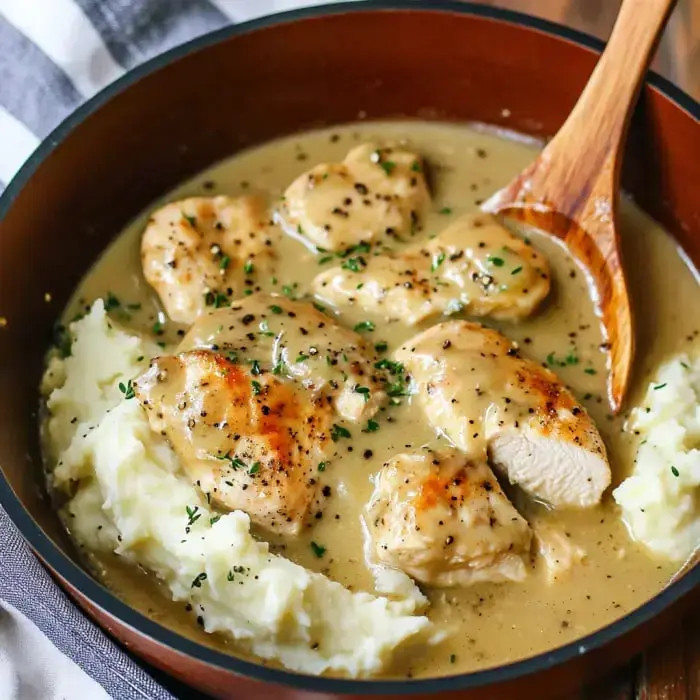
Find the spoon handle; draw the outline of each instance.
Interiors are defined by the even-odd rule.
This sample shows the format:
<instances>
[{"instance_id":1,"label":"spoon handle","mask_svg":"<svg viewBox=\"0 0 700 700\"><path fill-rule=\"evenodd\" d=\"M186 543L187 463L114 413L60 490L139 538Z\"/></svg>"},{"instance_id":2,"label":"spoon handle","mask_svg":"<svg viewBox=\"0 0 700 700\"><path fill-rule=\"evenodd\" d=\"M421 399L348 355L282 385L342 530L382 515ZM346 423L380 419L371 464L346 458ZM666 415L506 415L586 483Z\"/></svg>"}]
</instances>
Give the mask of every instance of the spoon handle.
<instances>
[{"instance_id":1,"label":"spoon handle","mask_svg":"<svg viewBox=\"0 0 700 700\"><path fill-rule=\"evenodd\" d=\"M575 220L595 189L610 192L615 191L627 128L643 78L668 17L677 0L625 0L622 6L605 50L594 70L587 85L565 123L545 150L545 163L540 164L545 172L544 197L560 213Z\"/></svg>"}]
</instances>

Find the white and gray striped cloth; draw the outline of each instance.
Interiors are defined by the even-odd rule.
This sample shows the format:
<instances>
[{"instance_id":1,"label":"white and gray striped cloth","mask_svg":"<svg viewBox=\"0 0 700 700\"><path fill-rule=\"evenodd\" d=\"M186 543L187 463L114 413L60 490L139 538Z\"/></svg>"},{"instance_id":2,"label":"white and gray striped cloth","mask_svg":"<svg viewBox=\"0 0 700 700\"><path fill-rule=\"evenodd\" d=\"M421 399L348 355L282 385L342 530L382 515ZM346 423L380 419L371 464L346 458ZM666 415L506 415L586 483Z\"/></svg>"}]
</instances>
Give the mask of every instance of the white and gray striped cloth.
<instances>
[{"instance_id":1,"label":"white and gray striped cloth","mask_svg":"<svg viewBox=\"0 0 700 700\"><path fill-rule=\"evenodd\" d=\"M325 0L0 0L0 192L43 138L76 107L134 66L176 45L231 23L302 6L322 4Z\"/></svg>"},{"instance_id":2,"label":"white and gray striped cloth","mask_svg":"<svg viewBox=\"0 0 700 700\"><path fill-rule=\"evenodd\" d=\"M325 0L0 0L0 193L35 148L72 110L132 67L172 47L230 23L306 5L322 4ZM76 609L37 562L4 511L0 510L0 700L173 700L174 696L140 667Z\"/></svg>"}]
</instances>

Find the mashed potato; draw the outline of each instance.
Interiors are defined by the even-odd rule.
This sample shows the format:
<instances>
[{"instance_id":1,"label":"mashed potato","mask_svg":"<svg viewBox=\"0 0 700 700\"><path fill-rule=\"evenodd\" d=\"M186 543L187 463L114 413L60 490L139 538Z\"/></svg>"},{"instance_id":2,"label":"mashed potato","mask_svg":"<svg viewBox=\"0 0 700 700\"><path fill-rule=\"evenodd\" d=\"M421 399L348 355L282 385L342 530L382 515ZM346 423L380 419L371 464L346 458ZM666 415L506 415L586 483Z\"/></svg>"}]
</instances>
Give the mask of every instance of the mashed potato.
<instances>
[{"instance_id":1,"label":"mashed potato","mask_svg":"<svg viewBox=\"0 0 700 700\"><path fill-rule=\"evenodd\" d=\"M691 362L687 356L682 355L665 364L659 369L656 380L650 384L643 405L632 412L629 428L639 433L640 441L633 473L613 493L615 499L622 508L623 518L634 537L643 543L656 555L680 561L689 557L700 543L700 512L698 505L700 478L700 359Z\"/></svg>"},{"instance_id":2,"label":"mashed potato","mask_svg":"<svg viewBox=\"0 0 700 700\"><path fill-rule=\"evenodd\" d=\"M53 475L55 486L75 494L66 506L73 535L88 548L114 551L150 570L166 583L175 600L190 602L205 631L229 634L251 652L267 659L276 659L292 670L317 674L332 670L359 677L380 672L396 648L410 640L425 639L431 627L427 618L414 613L426 602L409 578L398 572L382 577L380 590L393 598L351 591L328 578L269 552L268 545L251 537L249 516L242 512L216 514L180 470L176 456L164 440L152 432L138 401L130 399L129 380L141 371L158 348L146 340L115 327L106 316L103 303L98 301L86 317L70 326L74 339L71 357L52 359L43 381L50 417L46 426L46 443L56 465Z\"/></svg>"}]
</instances>

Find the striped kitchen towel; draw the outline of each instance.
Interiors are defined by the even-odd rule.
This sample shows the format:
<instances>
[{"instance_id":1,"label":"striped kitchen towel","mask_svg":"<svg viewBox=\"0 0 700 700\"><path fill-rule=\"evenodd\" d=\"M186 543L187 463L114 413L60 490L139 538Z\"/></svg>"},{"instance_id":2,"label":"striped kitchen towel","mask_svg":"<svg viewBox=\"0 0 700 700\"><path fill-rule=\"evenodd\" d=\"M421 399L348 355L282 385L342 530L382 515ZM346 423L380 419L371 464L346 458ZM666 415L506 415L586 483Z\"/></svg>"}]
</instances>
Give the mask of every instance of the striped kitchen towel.
<instances>
[{"instance_id":1,"label":"striped kitchen towel","mask_svg":"<svg viewBox=\"0 0 700 700\"><path fill-rule=\"evenodd\" d=\"M0 193L36 147L72 110L132 67L172 47L230 23L306 5L320 4L326 0L0 0ZM33 556L4 511L0 510L0 700L175 700L173 695L156 681L75 608ZM182 698L200 697L163 676L163 682Z\"/></svg>"},{"instance_id":2,"label":"striped kitchen towel","mask_svg":"<svg viewBox=\"0 0 700 700\"><path fill-rule=\"evenodd\" d=\"M323 4L326 0L0 0L0 192L43 138L80 104L134 66L174 46L230 23L304 6Z\"/></svg>"}]
</instances>

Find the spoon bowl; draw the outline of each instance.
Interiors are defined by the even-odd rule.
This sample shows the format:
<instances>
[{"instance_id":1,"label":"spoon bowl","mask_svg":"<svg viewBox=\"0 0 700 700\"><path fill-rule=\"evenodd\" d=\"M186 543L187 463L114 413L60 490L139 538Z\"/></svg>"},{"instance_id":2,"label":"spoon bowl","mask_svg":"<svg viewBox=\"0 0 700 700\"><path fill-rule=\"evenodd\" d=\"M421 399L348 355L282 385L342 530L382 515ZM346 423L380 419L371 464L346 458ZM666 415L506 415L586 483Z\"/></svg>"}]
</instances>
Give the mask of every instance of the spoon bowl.
<instances>
[{"instance_id":1,"label":"spoon bowl","mask_svg":"<svg viewBox=\"0 0 700 700\"><path fill-rule=\"evenodd\" d=\"M643 78L675 0L627 0L623 4L607 46L586 87L565 123L535 161L482 205L483 210L522 221L562 240L587 271L595 305L601 318L605 335L605 346L609 351L608 397L613 413L621 410L629 381L634 355L634 333L633 320L617 230L617 208L622 157L628 126Z\"/></svg>"}]
</instances>

